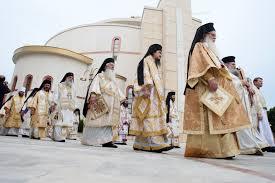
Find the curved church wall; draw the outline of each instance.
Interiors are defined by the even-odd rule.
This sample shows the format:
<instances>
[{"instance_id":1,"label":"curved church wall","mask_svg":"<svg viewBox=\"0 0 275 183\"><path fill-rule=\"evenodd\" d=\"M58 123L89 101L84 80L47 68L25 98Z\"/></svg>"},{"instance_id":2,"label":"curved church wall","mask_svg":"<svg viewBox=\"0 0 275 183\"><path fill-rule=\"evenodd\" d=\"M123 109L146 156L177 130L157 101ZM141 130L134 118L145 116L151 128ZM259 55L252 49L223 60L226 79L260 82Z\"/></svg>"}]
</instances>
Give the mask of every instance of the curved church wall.
<instances>
[{"instance_id":1,"label":"curved church wall","mask_svg":"<svg viewBox=\"0 0 275 183\"><path fill-rule=\"evenodd\" d=\"M31 89L36 88L34 87L39 87L41 83L45 77L49 76L53 78L52 89L53 91L61 80L66 72L73 72L75 75L75 85L77 89L78 104L82 109L83 102L83 98L86 94L87 81L81 81L80 79L87 68L88 65L77 60L70 58L58 55L44 54L38 53L34 53L30 54L23 55L17 58L14 70L13 78L17 76L17 80L16 84L15 89L19 89L20 87L24 85L25 79L27 75L32 75L33 77L31 84Z\"/></svg>"}]
</instances>

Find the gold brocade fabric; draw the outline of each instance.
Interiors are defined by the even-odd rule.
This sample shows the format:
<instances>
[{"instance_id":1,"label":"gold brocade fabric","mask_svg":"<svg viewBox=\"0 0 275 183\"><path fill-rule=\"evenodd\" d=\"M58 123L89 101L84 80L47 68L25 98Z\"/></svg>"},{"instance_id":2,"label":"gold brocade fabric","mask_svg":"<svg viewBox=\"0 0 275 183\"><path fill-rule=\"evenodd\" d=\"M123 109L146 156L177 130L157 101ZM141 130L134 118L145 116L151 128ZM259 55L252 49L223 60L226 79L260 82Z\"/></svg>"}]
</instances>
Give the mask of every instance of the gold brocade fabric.
<instances>
[{"instance_id":1,"label":"gold brocade fabric","mask_svg":"<svg viewBox=\"0 0 275 183\"><path fill-rule=\"evenodd\" d=\"M198 135L188 134L186 144L185 157L190 157L211 158L223 158L235 156L239 154L240 154L238 145L235 133L219 134L210 134L208 129L209 127L207 122L208 118L207 114L207 110L208 109L204 108L204 118L206 122L204 124L204 132L202 135Z\"/></svg>"},{"instance_id":2,"label":"gold brocade fabric","mask_svg":"<svg viewBox=\"0 0 275 183\"><path fill-rule=\"evenodd\" d=\"M149 151L160 150L164 148L166 148L170 146L170 144L166 142L165 137L164 139L163 135L158 136L146 137L140 136L136 136L135 141L133 145L133 148L139 150Z\"/></svg>"},{"instance_id":3,"label":"gold brocade fabric","mask_svg":"<svg viewBox=\"0 0 275 183\"><path fill-rule=\"evenodd\" d=\"M242 129L251 127L249 119L243 107L240 99L237 92L234 87L231 77L227 70L221 65L217 64L217 57L206 47L201 43L197 43L193 51L189 65L189 69L188 84L190 81L190 85L194 89L187 88L186 91L185 101L184 124L183 129L185 133L190 134L204 134L205 129L205 123L208 123L210 134L222 134L234 132L238 131ZM203 116L203 109L204 105L200 102L200 98L205 91L208 90L208 86L201 82L205 75L210 76L215 78L219 86L224 89L234 97L233 101L226 111L224 112L223 116L220 117L207 108L208 117L207 121Z\"/></svg>"},{"instance_id":4,"label":"gold brocade fabric","mask_svg":"<svg viewBox=\"0 0 275 183\"><path fill-rule=\"evenodd\" d=\"M165 111L164 102L163 87L162 80L160 72L156 66L152 57L150 55L144 59L144 86L139 86L136 80L134 84L134 88L136 95L133 102L133 112L132 121L130 127L129 134L137 136L149 137L163 135L168 133L167 129ZM151 94L150 98L144 98L141 93L142 87L148 87L148 86L152 87Z\"/></svg>"},{"instance_id":5,"label":"gold brocade fabric","mask_svg":"<svg viewBox=\"0 0 275 183\"><path fill-rule=\"evenodd\" d=\"M31 117L31 127L34 128L40 128L38 127L46 128L49 118L49 108L53 99L53 98L52 94L43 90L38 91L36 94L32 99L32 100L28 106L30 108L34 108L35 110L35 115L34 113Z\"/></svg>"},{"instance_id":6,"label":"gold brocade fabric","mask_svg":"<svg viewBox=\"0 0 275 183\"><path fill-rule=\"evenodd\" d=\"M23 97L19 97L19 95L15 95L13 98L4 105L4 108L6 108L10 109L10 114L7 116L6 121L4 124L4 127L9 128L20 128L20 126L22 122L20 113L22 108L24 104L25 99L24 95Z\"/></svg>"}]
</instances>

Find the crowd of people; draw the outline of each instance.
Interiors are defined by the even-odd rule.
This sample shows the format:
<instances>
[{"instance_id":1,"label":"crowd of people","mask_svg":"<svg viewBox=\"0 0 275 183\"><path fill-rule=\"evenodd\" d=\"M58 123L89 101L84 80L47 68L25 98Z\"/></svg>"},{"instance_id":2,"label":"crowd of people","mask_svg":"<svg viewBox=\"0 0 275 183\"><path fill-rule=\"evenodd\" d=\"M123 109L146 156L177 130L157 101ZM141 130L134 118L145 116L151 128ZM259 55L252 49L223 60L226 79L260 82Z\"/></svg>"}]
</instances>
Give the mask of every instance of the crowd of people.
<instances>
[{"instance_id":1,"label":"crowd of people","mask_svg":"<svg viewBox=\"0 0 275 183\"><path fill-rule=\"evenodd\" d=\"M236 67L236 61L234 56L228 56L220 59L215 43L216 33L213 23L208 23L200 26L197 30L189 52L187 79L185 93L185 107L183 121L183 130L187 135L185 157L197 157L233 159L237 154L262 155L264 151L275 152L274 138L267 117L267 105L260 89L263 85L263 78L257 77L253 81L245 76L245 72L240 68ZM115 62L113 58L106 58L88 87L82 113L84 117L84 128L81 143L85 145L118 148L117 144L126 145L128 135L135 136L133 149L137 151L146 151L159 153L180 147L179 138L180 134L179 121L179 116L176 103L176 91L171 91L165 96L164 86L161 71L162 46L158 44L153 44L139 63L137 69L136 79L134 81L132 111L129 111L127 99L116 83L115 78ZM4 95L10 92L4 77L0 76L1 82L0 102L1 108L0 114L1 118L1 135L28 137L34 139L50 138L55 141L78 140L78 129L81 113L76 103L76 89L74 85L74 73L68 72L54 90L49 79L44 80L39 88L34 88L30 94L26 95L24 86L15 94L3 102ZM203 99L211 101L206 104Z\"/></svg>"}]
</instances>

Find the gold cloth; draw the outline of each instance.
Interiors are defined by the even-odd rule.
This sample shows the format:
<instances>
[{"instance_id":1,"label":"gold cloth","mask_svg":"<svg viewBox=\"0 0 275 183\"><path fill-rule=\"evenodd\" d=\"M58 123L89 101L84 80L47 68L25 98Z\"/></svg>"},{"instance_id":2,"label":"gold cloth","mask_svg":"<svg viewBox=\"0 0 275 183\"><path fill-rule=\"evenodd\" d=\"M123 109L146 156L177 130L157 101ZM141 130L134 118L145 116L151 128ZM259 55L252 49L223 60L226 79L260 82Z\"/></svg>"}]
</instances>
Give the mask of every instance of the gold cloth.
<instances>
[{"instance_id":1,"label":"gold cloth","mask_svg":"<svg viewBox=\"0 0 275 183\"><path fill-rule=\"evenodd\" d=\"M188 134L204 134L206 129L205 128L205 123L209 123L207 125L209 128L210 134L224 134L238 131L242 129L251 127L247 114L244 109L242 105L241 101L236 90L235 89L230 75L224 66L221 65L217 57L202 43L197 43L193 51L189 65L189 71L188 82L189 86L194 87L193 89L187 88L186 91L185 103L184 122L184 132ZM200 102L200 98L205 91L208 90L208 86L203 83L211 78L215 78L219 86L220 86L224 89L234 97L233 101L228 108L221 117L220 117L208 109L206 109L207 115L207 121L204 117L203 109L204 105Z\"/></svg>"},{"instance_id":2,"label":"gold cloth","mask_svg":"<svg viewBox=\"0 0 275 183\"><path fill-rule=\"evenodd\" d=\"M129 134L137 136L149 137L163 135L168 133L167 128L165 111L164 102L164 98L163 85L161 75L159 70L154 62L155 62L151 55L144 59L144 85L140 86L138 85L137 80L135 80L134 87L135 97L133 103L133 112L132 121L130 127ZM152 88L150 98L145 98L141 93L141 89L144 87L148 87Z\"/></svg>"},{"instance_id":3,"label":"gold cloth","mask_svg":"<svg viewBox=\"0 0 275 183\"><path fill-rule=\"evenodd\" d=\"M52 104L53 101L53 97L51 93L43 90L38 91L36 94L32 99L28 107L31 108L35 109L35 113L31 116L31 128L35 129L35 131L38 131L38 135L41 139L42 138L46 137L46 130L47 124L49 121L49 109Z\"/></svg>"},{"instance_id":4,"label":"gold cloth","mask_svg":"<svg viewBox=\"0 0 275 183\"><path fill-rule=\"evenodd\" d=\"M2 107L5 109L7 109L6 108L10 110L10 114L8 116L7 114L6 120L4 124L4 127L7 128L20 128L22 122L21 118L21 114L20 113L23 106L24 105L25 97L21 97L17 94Z\"/></svg>"},{"instance_id":5,"label":"gold cloth","mask_svg":"<svg viewBox=\"0 0 275 183\"><path fill-rule=\"evenodd\" d=\"M219 134L214 135L209 133L208 119L207 112L208 111L206 107L204 109L204 121L205 119L204 128L204 134L200 135L198 135L188 134L186 144L185 157L193 157L214 158L223 158L235 156L239 154L240 154L238 145L235 133Z\"/></svg>"},{"instance_id":6,"label":"gold cloth","mask_svg":"<svg viewBox=\"0 0 275 183\"><path fill-rule=\"evenodd\" d=\"M168 142L167 135L168 131L166 121L166 109L164 101L164 95L163 84L160 69L156 66L155 61L152 57L153 56L149 56L144 59L144 84L140 87L135 79L134 86L135 97L133 103L133 112L132 121L130 127L129 134L136 136L135 141L133 145L134 149L149 151L160 150L169 147L170 145ZM151 91L149 98L145 97L142 88L146 88Z\"/></svg>"}]
</instances>

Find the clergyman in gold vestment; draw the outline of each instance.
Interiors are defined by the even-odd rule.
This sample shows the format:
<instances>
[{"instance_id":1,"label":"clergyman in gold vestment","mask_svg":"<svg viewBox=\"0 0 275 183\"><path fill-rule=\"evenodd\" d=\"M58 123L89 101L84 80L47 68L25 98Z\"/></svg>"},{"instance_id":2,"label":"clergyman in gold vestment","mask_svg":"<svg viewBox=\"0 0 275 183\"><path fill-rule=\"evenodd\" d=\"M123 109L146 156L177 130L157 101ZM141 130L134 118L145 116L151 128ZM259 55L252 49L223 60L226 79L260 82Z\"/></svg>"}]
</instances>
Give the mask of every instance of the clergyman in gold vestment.
<instances>
[{"instance_id":1,"label":"clergyman in gold vestment","mask_svg":"<svg viewBox=\"0 0 275 183\"><path fill-rule=\"evenodd\" d=\"M4 135L11 136L18 136L19 134L19 130L22 123L22 119L21 116L22 112L22 108L24 104L25 99L24 92L25 94L25 89L23 86L18 92L18 94L15 94L10 100L5 103L3 107L6 113L6 119L4 125Z\"/></svg>"},{"instance_id":2,"label":"clergyman in gold vestment","mask_svg":"<svg viewBox=\"0 0 275 183\"><path fill-rule=\"evenodd\" d=\"M46 129L49 122L49 115L50 109L53 105L54 103L54 99L52 94L50 90L51 88L51 81L46 79L42 83L37 92L33 97L29 105L28 106L31 110L31 126L30 137L35 139L39 139L46 138Z\"/></svg>"},{"instance_id":3,"label":"clergyman in gold vestment","mask_svg":"<svg viewBox=\"0 0 275 183\"><path fill-rule=\"evenodd\" d=\"M173 147L168 143L167 134L168 133L166 121L166 110L164 94L164 88L161 75L160 66L161 51L162 49L161 45L155 44L149 47L148 51L144 57L140 62L138 66L137 73L137 79L134 83L134 94L132 123L131 122L129 134L136 136L134 145L133 146L134 150L141 150L146 151L157 152L168 151Z\"/></svg>"},{"instance_id":4,"label":"clergyman in gold vestment","mask_svg":"<svg viewBox=\"0 0 275 183\"><path fill-rule=\"evenodd\" d=\"M230 159L239 154L239 147L236 138L235 132L245 128L250 128L250 123L247 114L243 107L240 99L234 87L229 73L222 63L218 58L218 54L215 45L216 33L212 23L208 23L198 28L190 50L188 62L188 72L187 85L185 93L185 101L184 124L183 128L184 132L188 134L187 138L185 154L186 157L222 158ZM211 92L215 92L219 86L233 96L233 100L221 117L220 117L200 102L201 96L208 90Z\"/></svg>"}]
</instances>

